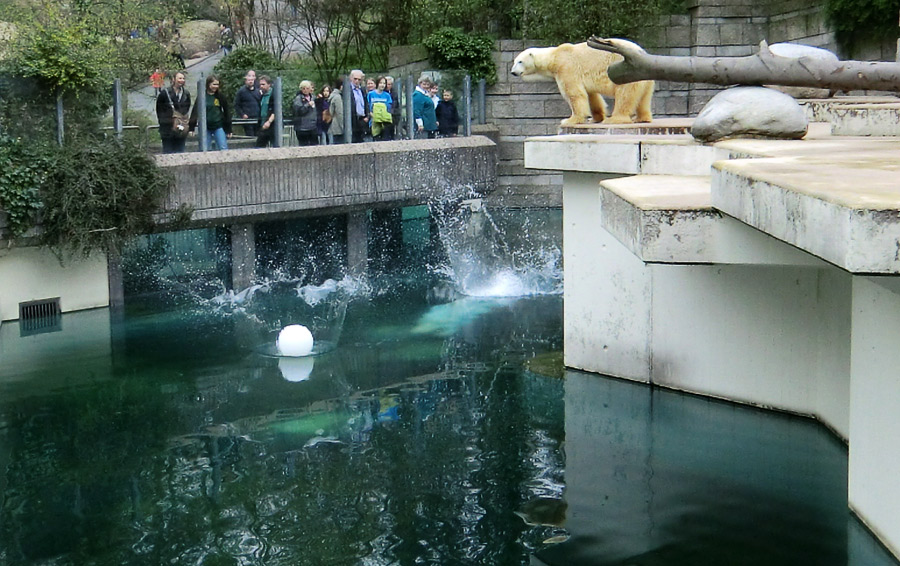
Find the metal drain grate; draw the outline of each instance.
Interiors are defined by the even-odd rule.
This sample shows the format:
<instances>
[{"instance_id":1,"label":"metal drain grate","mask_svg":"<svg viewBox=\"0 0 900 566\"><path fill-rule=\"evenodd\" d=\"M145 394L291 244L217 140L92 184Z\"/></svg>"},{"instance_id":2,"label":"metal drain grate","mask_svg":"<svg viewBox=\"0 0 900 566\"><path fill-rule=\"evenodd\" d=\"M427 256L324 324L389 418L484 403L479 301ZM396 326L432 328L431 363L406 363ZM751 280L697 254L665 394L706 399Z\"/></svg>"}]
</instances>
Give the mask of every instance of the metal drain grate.
<instances>
[{"instance_id":1,"label":"metal drain grate","mask_svg":"<svg viewBox=\"0 0 900 566\"><path fill-rule=\"evenodd\" d=\"M47 332L57 331L61 330L61 316L60 297L45 299L19 303L19 313L20 335L24 336Z\"/></svg>"}]
</instances>

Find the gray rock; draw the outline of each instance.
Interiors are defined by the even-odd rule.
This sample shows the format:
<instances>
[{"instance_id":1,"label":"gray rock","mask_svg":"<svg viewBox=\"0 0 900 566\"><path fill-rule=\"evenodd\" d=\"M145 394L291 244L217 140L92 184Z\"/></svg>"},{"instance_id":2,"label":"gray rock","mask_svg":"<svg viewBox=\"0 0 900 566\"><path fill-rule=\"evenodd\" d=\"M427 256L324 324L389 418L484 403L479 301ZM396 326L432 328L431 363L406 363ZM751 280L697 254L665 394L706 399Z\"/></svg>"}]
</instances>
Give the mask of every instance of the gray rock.
<instances>
[{"instance_id":1,"label":"gray rock","mask_svg":"<svg viewBox=\"0 0 900 566\"><path fill-rule=\"evenodd\" d=\"M694 121L691 132L695 139L705 142L712 142L727 138L749 137L783 139L800 139L807 133L808 121L804 111L796 101L788 95L766 87L736 87L719 93L710 100Z\"/></svg>"},{"instance_id":2,"label":"gray rock","mask_svg":"<svg viewBox=\"0 0 900 566\"><path fill-rule=\"evenodd\" d=\"M781 57L798 58L802 57L817 60L837 62L840 58L834 53L825 49L802 44L784 43L777 43L769 46L769 50L774 54ZM766 85L798 99L820 99L833 97L834 92L828 89L811 87L803 87L772 85Z\"/></svg>"}]
</instances>

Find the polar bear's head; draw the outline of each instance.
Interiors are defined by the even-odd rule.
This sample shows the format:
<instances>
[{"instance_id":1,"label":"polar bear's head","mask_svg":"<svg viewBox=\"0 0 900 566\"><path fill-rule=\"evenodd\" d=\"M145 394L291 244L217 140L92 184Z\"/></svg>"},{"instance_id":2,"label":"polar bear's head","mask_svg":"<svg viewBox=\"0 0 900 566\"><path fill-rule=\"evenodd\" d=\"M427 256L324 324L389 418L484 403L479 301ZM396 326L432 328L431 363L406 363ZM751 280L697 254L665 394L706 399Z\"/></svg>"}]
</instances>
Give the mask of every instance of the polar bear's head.
<instances>
[{"instance_id":1,"label":"polar bear's head","mask_svg":"<svg viewBox=\"0 0 900 566\"><path fill-rule=\"evenodd\" d=\"M510 71L513 76L519 77L528 82L537 81L545 81L552 80L553 76L546 67L546 61L548 56L552 56L551 52L553 48L530 48L521 52L515 59Z\"/></svg>"},{"instance_id":2,"label":"polar bear's head","mask_svg":"<svg viewBox=\"0 0 900 566\"><path fill-rule=\"evenodd\" d=\"M534 48L530 48L523 51L515 58L510 72L513 76L520 77L526 76L535 73L535 57Z\"/></svg>"}]
</instances>

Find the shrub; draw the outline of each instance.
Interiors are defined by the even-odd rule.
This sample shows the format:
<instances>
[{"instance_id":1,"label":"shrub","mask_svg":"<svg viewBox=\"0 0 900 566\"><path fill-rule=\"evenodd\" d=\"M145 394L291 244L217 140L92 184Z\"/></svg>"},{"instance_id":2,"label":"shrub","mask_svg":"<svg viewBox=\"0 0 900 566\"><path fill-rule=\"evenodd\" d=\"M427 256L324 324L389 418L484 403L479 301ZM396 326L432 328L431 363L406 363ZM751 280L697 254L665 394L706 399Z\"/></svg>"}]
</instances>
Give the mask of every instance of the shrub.
<instances>
[{"instance_id":1,"label":"shrub","mask_svg":"<svg viewBox=\"0 0 900 566\"><path fill-rule=\"evenodd\" d=\"M220 79L221 87L227 95L232 97L243 84L247 69L253 69L268 72L282 70L282 64L272 53L259 47L249 45L237 48L227 57L222 58L214 68L214 72Z\"/></svg>"},{"instance_id":2,"label":"shrub","mask_svg":"<svg viewBox=\"0 0 900 566\"><path fill-rule=\"evenodd\" d=\"M467 34L456 28L441 28L427 37L423 43L429 53L430 62L437 68L443 70L465 70L472 77L473 81L484 78L489 85L496 83L496 66L492 57L494 42L489 36L481 34Z\"/></svg>"},{"instance_id":3,"label":"shrub","mask_svg":"<svg viewBox=\"0 0 900 566\"><path fill-rule=\"evenodd\" d=\"M841 48L849 54L853 51L854 46L863 41L893 39L898 37L897 16L900 11L900 0L826 0L826 13L828 21L834 31L836 39Z\"/></svg>"}]
</instances>

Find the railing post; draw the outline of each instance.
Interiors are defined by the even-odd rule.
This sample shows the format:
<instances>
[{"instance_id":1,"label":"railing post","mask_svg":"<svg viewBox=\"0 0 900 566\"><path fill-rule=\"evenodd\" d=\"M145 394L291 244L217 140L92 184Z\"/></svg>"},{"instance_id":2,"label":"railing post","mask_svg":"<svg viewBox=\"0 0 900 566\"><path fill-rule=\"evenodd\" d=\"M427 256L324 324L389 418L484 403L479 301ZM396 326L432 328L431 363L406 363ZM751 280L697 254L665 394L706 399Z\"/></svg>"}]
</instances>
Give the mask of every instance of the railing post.
<instances>
[{"instance_id":1,"label":"railing post","mask_svg":"<svg viewBox=\"0 0 900 566\"><path fill-rule=\"evenodd\" d=\"M115 78L113 85L113 116L114 128L117 137L121 139L123 135L123 110L122 89L121 78Z\"/></svg>"},{"instance_id":2,"label":"railing post","mask_svg":"<svg viewBox=\"0 0 900 566\"><path fill-rule=\"evenodd\" d=\"M348 73L344 78L342 89L342 93L344 129L343 135L345 144L352 144L352 135L353 121L355 117L355 102L352 95L352 87L349 75Z\"/></svg>"},{"instance_id":3,"label":"railing post","mask_svg":"<svg viewBox=\"0 0 900 566\"><path fill-rule=\"evenodd\" d=\"M407 78L406 84L407 88L406 97L407 119L408 139L412 140L415 139L416 130L416 126L414 114L413 96L415 87L414 77L411 73Z\"/></svg>"},{"instance_id":4,"label":"railing post","mask_svg":"<svg viewBox=\"0 0 900 566\"><path fill-rule=\"evenodd\" d=\"M283 94L283 84L282 77L278 76L274 82L274 92L272 97L274 106L275 118L273 147L282 147L283 137Z\"/></svg>"},{"instance_id":5,"label":"railing post","mask_svg":"<svg viewBox=\"0 0 900 566\"><path fill-rule=\"evenodd\" d=\"M471 78L469 74L464 75L463 88L463 95L465 107L464 130L464 136L471 136L472 116Z\"/></svg>"},{"instance_id":6,"label":"railing post","mask_svg":"<svg viewBox=\"0 0 900 566\"><path fill-rule=\"evenodd\" d=\"M479 114L478 123L483 125L487 123L486 118L486 79L483 78L478 80L478 94L477 92Z\"/></svg>"},{"instance_id":7,"label":"railing post","mask_svg":"<svg viewBox=\"0 0 900 566\"><path fill-rule=\"evenodd\" d=\"M200 151L204 152L208 151L207 126L206 103L206 97L205 80L202 73L198 79L197 88L197 94L195 104L197 109L198 123L198 129L199 147Z\"/></svg>"},{"instance_id":8,"label":"railing post","mask_svg":"<svg viewBox=\"0 0 900 566\"><path fill-rule=\"evenodd\" d=\"M64 124L63 101L63 93L61 89L57 95L56 107L57 113L57 140L59 145L62 146L64 142Z\"/></svg>"}]
</instances>

